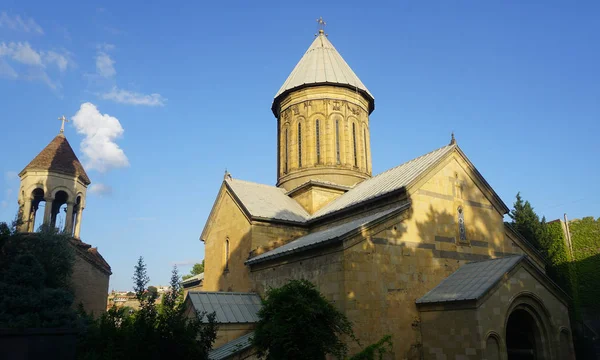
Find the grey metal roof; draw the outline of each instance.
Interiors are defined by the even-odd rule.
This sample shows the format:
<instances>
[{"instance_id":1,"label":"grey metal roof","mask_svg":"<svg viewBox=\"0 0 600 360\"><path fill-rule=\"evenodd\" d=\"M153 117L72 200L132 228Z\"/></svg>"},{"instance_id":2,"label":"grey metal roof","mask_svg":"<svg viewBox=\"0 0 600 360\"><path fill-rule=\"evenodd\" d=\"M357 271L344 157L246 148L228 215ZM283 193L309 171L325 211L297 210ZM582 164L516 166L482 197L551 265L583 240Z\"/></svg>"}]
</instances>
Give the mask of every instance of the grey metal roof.
<instances>
[{"instance_id":1,"label":"grey metal roof","mask_svg":"<svg viewBox=\"0 0 600 360\"><path fill-rule=\"evenodd\" d=\"M238 353L251 347L252 345L252 338L255 332L251 332L247 334L240 337L217 348L210 351L208 356L210 360L223 360L228 358Z\"/></svg>"},{"instance_id":2,"label":"grey metal roof","mask_svg":"<svg viewBox=\"0 0 600 360\"><path fill-rule=\"evenodd\" d=\"M303 207L287 195L285 189L236 179L225 179L226 183L230 186L234 193L250 213L252 216L271 219L276 219L297 222L305 222L310 216Z\"/></svg>"},{"instance_id":3,"label":"grey metal roof","mask_svg":"<svg viewBox=\"0 0 600 360\"><path fill-rule=\"evenodd\" d=\"M333 240L339 239L343 236L363 227L371 222L394 212L404 210L408 208L410 204L406 202L399 206L383 211L336 226L301 237L286 244L265 253L261 254L246 261L246 264L253 264L287 255L293 253L305 250L326 244Z\"/></svg>"},{"instance_id":4,"label":"grey metal roof","mask_svg":"<svg viewBox=\"0 0 600 360\"><path fill-rule=\"evenodd\" d=\"M257 314L261 307L261 300L258 294L254 293L224 292L204 292L190 291L187 296L197 312L216 313L216 320L218 324L233 323L255 323L259 320Z\"/></svg>"},{"instance_id":5,"label":"grey metal roof","mask_svg":"<svg viewBox=\"0 0 600 360\"><path fill-rule=\"evenodd\" d=\"M182 281L182 285L184 285L198 281L202 281L204 278L204 273L201 273L186 279Z\"/></svg>"},{"instance_id":6,"label":"grey metal roof","mask_svg":"<svg viewBox=\"0 0 600 360\"><path fill-rule=\"evenodd\" d=\"M297 64L275 96L275 98L288 91L307 84L337 84L346 85L364 92L374 101L373 96L337 51L324 33L320 33Z\"/></svg>"},{"instance_id":7,"label":"grey metal roof","mask_svg":"<svg viewBox=\"0 0 600 360\"><path fill-rule=\"evenodd\" d=\"M517 255L469 263L464 265L441 282L434 288L415 302L419 304L474 300L479 299L489 290L502 279L502 277L516 266L519 262L525 258L523 255Z\"/></svg>"},{"instance_id":8,"label":"grey metal roof","mask_svg":"<svg viewBox=\"0 0 600 360\"><path fill-rule=\"evenodd\" d=\"M314 213L310 218L316 218L380 196L410 185L415 180L425 171L448 153L454 149L456 145L448 145L416 158L384 172L357 185L349 191Z\"/></svg>"}]
</instances>

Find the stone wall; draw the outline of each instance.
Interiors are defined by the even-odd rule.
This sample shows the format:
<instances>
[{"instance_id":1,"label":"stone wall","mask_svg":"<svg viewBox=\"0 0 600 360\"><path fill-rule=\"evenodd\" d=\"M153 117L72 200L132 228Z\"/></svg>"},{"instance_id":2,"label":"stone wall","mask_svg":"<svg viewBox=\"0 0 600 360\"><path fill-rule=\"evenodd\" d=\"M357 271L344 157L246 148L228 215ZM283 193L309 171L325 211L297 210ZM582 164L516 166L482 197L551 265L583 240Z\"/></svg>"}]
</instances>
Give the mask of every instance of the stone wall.
<instances>
[{"instance_id":1,"label":"stone wall","mask_svg":"<svg viewBox=\"0 0 600 360\"><path fill-rule=\"evenodd\" d=\"M75 297L73 305L77 307L79 303L82 303L87 313L91 312L96 316L106 311L109 287L109 274L99 268L99 266L86 259L77 249L73 269L72 280L72 285Z\"/></svg>"},{"instance_id":2,"label":"stone wall","mask_svg":"<svg viewBox=\"0 0 600 360\"><path fill-rule=\"evenodd\" d=\"M332 86L315 86L292 92L281 101L280 115L278 121L278 185L290 190L311 179L317 179L350 186L371 176L371 163L369 119L369 101L358 93L345 88ZM319 120L319 141L317 141L316 121ZM317 156L317 142L320 149Z\"/></svg>"}]
</instances>

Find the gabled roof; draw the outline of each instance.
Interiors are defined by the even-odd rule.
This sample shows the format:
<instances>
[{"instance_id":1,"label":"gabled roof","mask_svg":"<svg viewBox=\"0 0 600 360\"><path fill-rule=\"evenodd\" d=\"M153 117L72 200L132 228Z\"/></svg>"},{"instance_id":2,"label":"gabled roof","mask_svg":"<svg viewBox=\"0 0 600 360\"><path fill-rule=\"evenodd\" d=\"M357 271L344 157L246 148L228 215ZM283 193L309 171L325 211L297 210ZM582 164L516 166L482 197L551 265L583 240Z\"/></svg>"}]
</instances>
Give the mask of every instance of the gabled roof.
<instances>
[{"instance_id":1,"label":"gabled roof","mask_svg":"<svg viewBox=\"0 0 600 360\"><path fill-rule=\"evenodd\" d=\"M410 203L406 202L395 207L336 226L301 237L286 244L247 260L245 264L250 265L277 258L333 243L336 241L342 241L345 237L353 235L365 227L378 220L385 218L389 215L397 214L409 208Z\"/></svg>"},{"instance_id":2,"label":"gabled roof","mask_svg":"<svg viewBox=\"0 0 600 360\"><path fill-rule=\"evenodd\" d=\"M304 55L297 64L275 96L272 109L276 117L276 105L280 98L292 91L299 88L314 85L335 85L347 87L360 92L369 100L370 104L369 112L372 112L374 108L374 98L370 92L340 55L324 33L320 32Z\"/></svg>"},{"instance_id":3,"label":"gabled roof","mask_svg":"<svg viewBox=\"0 0 600 360\"><path fill-rule=\"evenodd\" d=\"M181 283L184 288L188 285L191 285L197 282L199 283L199 282L203 281L204 277L204 273L201 273L194 276L188 278L182 281Z\"/></svg>"},{"instance_id":4,"label":"gabled roof","mask_svg":"<svg viewBox=\"0 0 600 360\"><path fill-rule=\"evenodd\" d=\"M454 149L457 145L448 145L416 158L384 172L370 179L361 182L352 189L325 206L313 214L311 218L317 218L349 207L377 197L381 196L408 186L422 174Z\"/></svg>"},{"instance_id":5,"label":"gabled roof","mask_svg":"<svg viewBox=\"0 0 600 360\"><path fill-rule=\"evenodd\" d=\"M258 312L261 307L261 300L258 294L254 293L226 292L207 292L189 291L185 300L189 300L194 308L198 313L205 312L210 313L215 312L216 316L216 320L218 324L235 323L254 323L258 322Z\"/></svg>"},{"instance_id":6,"label":"gabled roof","mask_svg":"<svg viewBox=\"0 0 600 360\"><path fill-rule=\"evenodd\" d=\"M519 263L525 258L523 255L517 255L469 263L465 264L427 293L416 301L417 304L437 303L461 301L476 300L480 299L485 294Z\"/></svg>"},{"instance_id":7,"label":"gabled roof","mask_svg":"<svg viewBox=\"0 0 600 360\"><path fill-rule=\"evenodd\" d=\"M46 170L76 177L86 185L89 185L91 182L84 169L67 140L65 136L61 133L54 138L21 172L20 176L29 170Z\"/></svg>"},{"instance_id":8,"label":"gabled roof","mask_svg":"<svg viewBox=\"0 0 600 360\"><path fill-rule=\"evenodd\" d=\"M227 359L236 354L240 352L250 348L252 345L252 337L254 336L254 332L251 332L238 338L225 344L220 347L210 351L208 355L209 360L222 360Z\"/></svg>"},{"instance_id":9,"label":"gabled roof","mask_svg":"<svg viewBox=\"0 0 600 360\"><path fill-rule=\"evenodd\" d=\"M287 195L285 189L231 178L226 178L225 182L228 187L240 201L252 217L258 218L282 220L301 223L306 221L310 216L303 207Z\"/></svg>"}]
</instances>

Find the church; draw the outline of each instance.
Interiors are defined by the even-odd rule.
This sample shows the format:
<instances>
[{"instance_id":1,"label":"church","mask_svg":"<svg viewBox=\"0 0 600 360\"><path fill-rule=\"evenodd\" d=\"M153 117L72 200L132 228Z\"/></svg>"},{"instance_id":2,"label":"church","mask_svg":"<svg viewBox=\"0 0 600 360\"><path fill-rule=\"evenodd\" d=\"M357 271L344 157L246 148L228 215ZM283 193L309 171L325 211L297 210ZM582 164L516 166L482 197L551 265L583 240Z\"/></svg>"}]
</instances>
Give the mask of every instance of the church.
<instances>
[{"instance_id":1,"label":"church","mask_svg":"<svg viewBox=\"0 0 600 360\"><path fill-rule=\"evenodd\" d=\"M80 237L83 211L86 205L86 191L91 181L66 138L64 134L64 122L67 121L64 116L59 120L63 121L59 134L19 173L20 181L18 200L19 208L18 215L19 219L18 230L23 233L35 233L37 224L42 224L66 234L75 256L71 284L74 297L73 307L77 308L81 304L86 312L97 316L105 311L108 296L109 278L112 273L109 265L96 248L82 241ZM63 224L58 221L62 216L61 212L65 212Z\"/></svg>"},{"instance_id":2,"label":"church","mask_svg":"<svg viewBox=\"0 0 600 360\"><path fill-rule=\"evenodd\" d=\"M428 153L373 176L369 117L375 109L375 98L334 47L322 29L274 97L271 108L277 124L277 177L275 186L244 181L226 173L200 238L205 244L205 269L202 292L190 292L189 296L197 309L223 309L217 316L224 325L211 358L226 359L248 347L255 313L243 317L236 299L252 305L271 287L280 287L292 279L308 279L353 322L356 335L364 346L377 341L386 334L392 334L394 359L574 359L567 295L545 275L546 259L502 219L510 210L459 146L455 138ZM359 351L358 345L350 344L350 354Z\"/></svg>"}]
</instances>

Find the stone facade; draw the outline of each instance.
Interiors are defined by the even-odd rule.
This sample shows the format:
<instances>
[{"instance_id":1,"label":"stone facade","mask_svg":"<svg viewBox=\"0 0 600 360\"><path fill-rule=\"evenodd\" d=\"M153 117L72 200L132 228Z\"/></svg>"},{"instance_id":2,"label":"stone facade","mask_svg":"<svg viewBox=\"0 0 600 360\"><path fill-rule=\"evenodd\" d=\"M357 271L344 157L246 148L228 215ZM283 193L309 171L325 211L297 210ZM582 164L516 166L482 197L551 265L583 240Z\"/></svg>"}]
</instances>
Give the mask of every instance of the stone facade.
<instances>
[{"instance_id":1,"label":"stone facade","mask_svg":"<svg viewBox=\"0 0 600 360\"><path fill-rule=\"evenodd\" d=\"M555 359L554 352L559 350L571 357L571 334L563 292L542 290L553 286L543 272L546 264L543 257L502 219L510 211L458 146L453 136L449 145L372 178L369 117L374 108L374 98L341 58L333 64L328 59L339 56L322 30L274 99L272 110L278 121L277 186L285 192L272 191L246 197L246 205L224 181L201 237L205 244L205 291L255 292L263 296L269 287L279 287L293 279L308 279L353 322L356 335L365 346L391 333L394 346L391 359L447 359L506 358L506 323L513 312L511 299L524 291L534 293L548 320L545 334L535 343L549 346L538 350L539 359ZM422 312L415 302L468 262L505 257L513 254L530 256L528 274L517 273L501 287L491 292L478 308L446 308L436 312ZM295 201L286 214L265 211L265 207L284 208L291 197ZM334 231L362 223L348 232L333 236ZM349 343L351 353L360 350L356 344ZM257 211L271 216L256 216Z\"/></svg>"},{"instance_id":2,"label":"stone facade","mask_svg":"<svg viewBox=\"0 0 600 360\"><path fill-rule=\"evenodd\" d=\"M320 86L302 89L291 93L282 99L279 105L281 110L278 120L278 186L291 190L310 180L322 180L342 185L351 186L371 176L372 169L371 164L369 120L369 101L359 93L343 87L327 86Z\"/></svg>"},{"instance_id":3,"label":"stone facade","mask_svg":"<svg viewBox=\"0 0 600 360\"><path fill-rule=\"evenodd\" d=\"M90 259L86 255L82 254L78 250L76 254L71 280L75 297L73 306L77 306L81 303L86 311L97 316L105 311L108 297L109 279L111 272L103 266Z\"/></svg>"}]
</instances>

